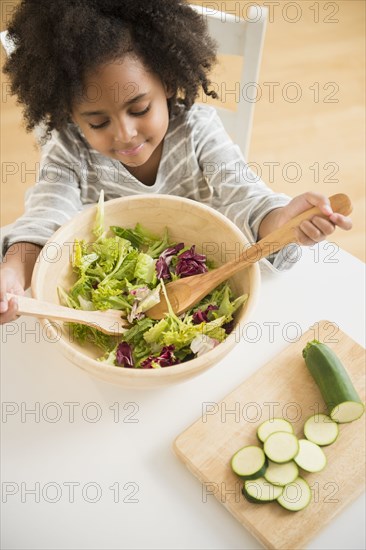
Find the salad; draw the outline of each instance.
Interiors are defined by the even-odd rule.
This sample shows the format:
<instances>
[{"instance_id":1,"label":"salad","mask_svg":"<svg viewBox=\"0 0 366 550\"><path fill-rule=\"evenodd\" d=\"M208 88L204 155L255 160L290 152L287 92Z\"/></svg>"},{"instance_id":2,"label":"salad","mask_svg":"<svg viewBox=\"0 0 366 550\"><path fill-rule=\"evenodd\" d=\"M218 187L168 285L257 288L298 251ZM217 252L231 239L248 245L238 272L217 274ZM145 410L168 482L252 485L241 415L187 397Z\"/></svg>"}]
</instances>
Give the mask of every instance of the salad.
<instances>
[{"instance_id":1,"label":"salad","mask_svg":"<svg viewBox=\"0 0 366 550\"><path fill-rule=\"evenodd\" d=\"M162 368L193 359L212 349L224 341L233 328L233 314L248 298L247 294L234 298L228 282L223 283L187 312L177 316L169 305L169 311L162 320L152 320L146 314L147 310L160 301L160 292L165 290L165 284L177 279L205 272L214 267L205 256L196 252L195 245L187 246L182 242L171 242L167 228L161 235L155 235L138 223L133 229L115 226L111 226L108 235L104 225L104 197L102 192L99 200L93 233L96 239L90 243L76 239L74 245L72 265L78 279L69 290L58 287L60 301L69 307L84 310L101 310L114 309L121 310L121 315L127 318L131 325L124 333L117 336L106 335L95 328L79 324L69 323L71 334L77 341L94 343L103 353L99 360L118 367L133 368Z\"/></svg>"}]
</instances>

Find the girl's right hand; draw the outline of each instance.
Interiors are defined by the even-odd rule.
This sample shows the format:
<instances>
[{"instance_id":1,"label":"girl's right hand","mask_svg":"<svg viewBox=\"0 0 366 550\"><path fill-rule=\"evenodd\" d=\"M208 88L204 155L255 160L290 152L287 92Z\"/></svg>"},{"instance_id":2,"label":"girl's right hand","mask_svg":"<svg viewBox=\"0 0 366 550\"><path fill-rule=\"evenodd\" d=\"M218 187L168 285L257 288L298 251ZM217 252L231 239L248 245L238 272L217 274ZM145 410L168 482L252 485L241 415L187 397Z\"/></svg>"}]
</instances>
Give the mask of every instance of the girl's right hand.
<instances>
[{"instance_id":1,"label":"girl's right hand","mask_svg":"<svg viewBox=\"0 0 366 550\"><path fill-rule=\"evenodd\" d=\"M19 279L16 271L12 268L7 266L3 263L0 267L0 324L14 321L17 317L18 305L15 297L8 301L6 294L7 292L18 295L24 295L24 289Z\"/></svg>"}]
</instances>

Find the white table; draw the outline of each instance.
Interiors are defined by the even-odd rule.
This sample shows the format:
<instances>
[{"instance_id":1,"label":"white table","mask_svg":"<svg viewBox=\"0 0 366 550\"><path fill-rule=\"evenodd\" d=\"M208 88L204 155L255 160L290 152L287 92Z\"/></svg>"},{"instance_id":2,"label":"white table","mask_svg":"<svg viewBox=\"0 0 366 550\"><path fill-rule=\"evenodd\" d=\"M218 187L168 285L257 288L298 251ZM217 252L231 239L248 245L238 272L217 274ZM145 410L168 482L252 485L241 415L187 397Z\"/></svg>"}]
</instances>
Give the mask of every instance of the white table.
<instances>
[{"instance_id":1,"label":"white table","mask_svg":"<svg viewBox=\"0 0 366 550\"><path fill-rule=\"evenodd\" d=\"M8 549L251 549L262 547L224 508L212 495L203 502L201 485L170 450L173 439L200 416L203 402L220 400L246 378L317 321L328 318L359 343L364 345L364 264L343 250L331 255L333 248L326 244L312 249L304 249L302 260L289 272L282 275L264 273L259 304L241 341L225 360L200 376L182 384L165 389L140 392L126 390L97 380L71 364L61 355L58 345L45 340L40 326L35 320L23 317L17 323L2 327L1 367L3 412L2 421L2 547ZM365 549L364 521L366 502L362 496L345 510L309 544L311 549ZM275 338L271 337L268 323L280 323L273 326Z\"/></svg>"}]
</instances>

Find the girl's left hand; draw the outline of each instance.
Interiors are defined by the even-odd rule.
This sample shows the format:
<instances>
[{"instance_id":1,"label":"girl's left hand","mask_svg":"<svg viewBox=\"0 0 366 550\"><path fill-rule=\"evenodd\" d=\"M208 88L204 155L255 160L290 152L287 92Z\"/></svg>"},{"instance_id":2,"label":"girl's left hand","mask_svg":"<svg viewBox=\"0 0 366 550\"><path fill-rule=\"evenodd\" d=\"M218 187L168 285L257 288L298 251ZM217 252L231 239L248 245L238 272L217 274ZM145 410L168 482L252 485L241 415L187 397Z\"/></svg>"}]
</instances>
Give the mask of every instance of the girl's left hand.
<instances>
[{"instance_id":1,"label":"girl's left hand","mask_svg":"<svg viewBox=\"0 0 366 550\"><path fill-rule=\"evenodd\" d=\"M285 223L302 212L311 208L314 206L318 207L327 218L315 216L310 220L304 221L299 225L299 244L310 246L323 240L333 233L336 227L349 231L352 227L352 222L350 218L333 212L330 206L329 200L326 196L313 192L307 192L292 199L286 206L281 209L279 226Z\"/></svg>"}]
</instances>

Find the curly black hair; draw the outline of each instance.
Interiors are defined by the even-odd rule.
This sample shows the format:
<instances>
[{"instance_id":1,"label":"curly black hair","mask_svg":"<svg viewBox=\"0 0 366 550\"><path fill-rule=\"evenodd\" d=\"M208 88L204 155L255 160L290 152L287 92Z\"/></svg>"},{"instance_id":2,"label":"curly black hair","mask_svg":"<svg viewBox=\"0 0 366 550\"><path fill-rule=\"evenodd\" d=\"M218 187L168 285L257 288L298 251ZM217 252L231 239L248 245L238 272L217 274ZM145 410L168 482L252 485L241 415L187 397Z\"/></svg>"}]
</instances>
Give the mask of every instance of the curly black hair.
<instances>
[{"instance_id":1,"label":"curly black hair","mask_svg":"<svg viewBox=\"0 0 366 550\"><path fill-rule=\"evenodd\" d=\"M12 94L17 95L18 102L23 105L26 128L29 132L40 123L44 124L48 137L53 129L61 130L70 120L71 106L76 97L81 94L86 73L101 64L119 59L129 52L140 58L148 70L156 74L174 95L168 102L171 113L179 103L189 109L199 94L201 86L206 94L216 98L217 94L211 90L208 75L216 59L216 42L209 36L204 19L183 0L23 0L16 9L8 30L16 49L8 59L3 70L10 78Z\"/></svg>"}]
</instances>

